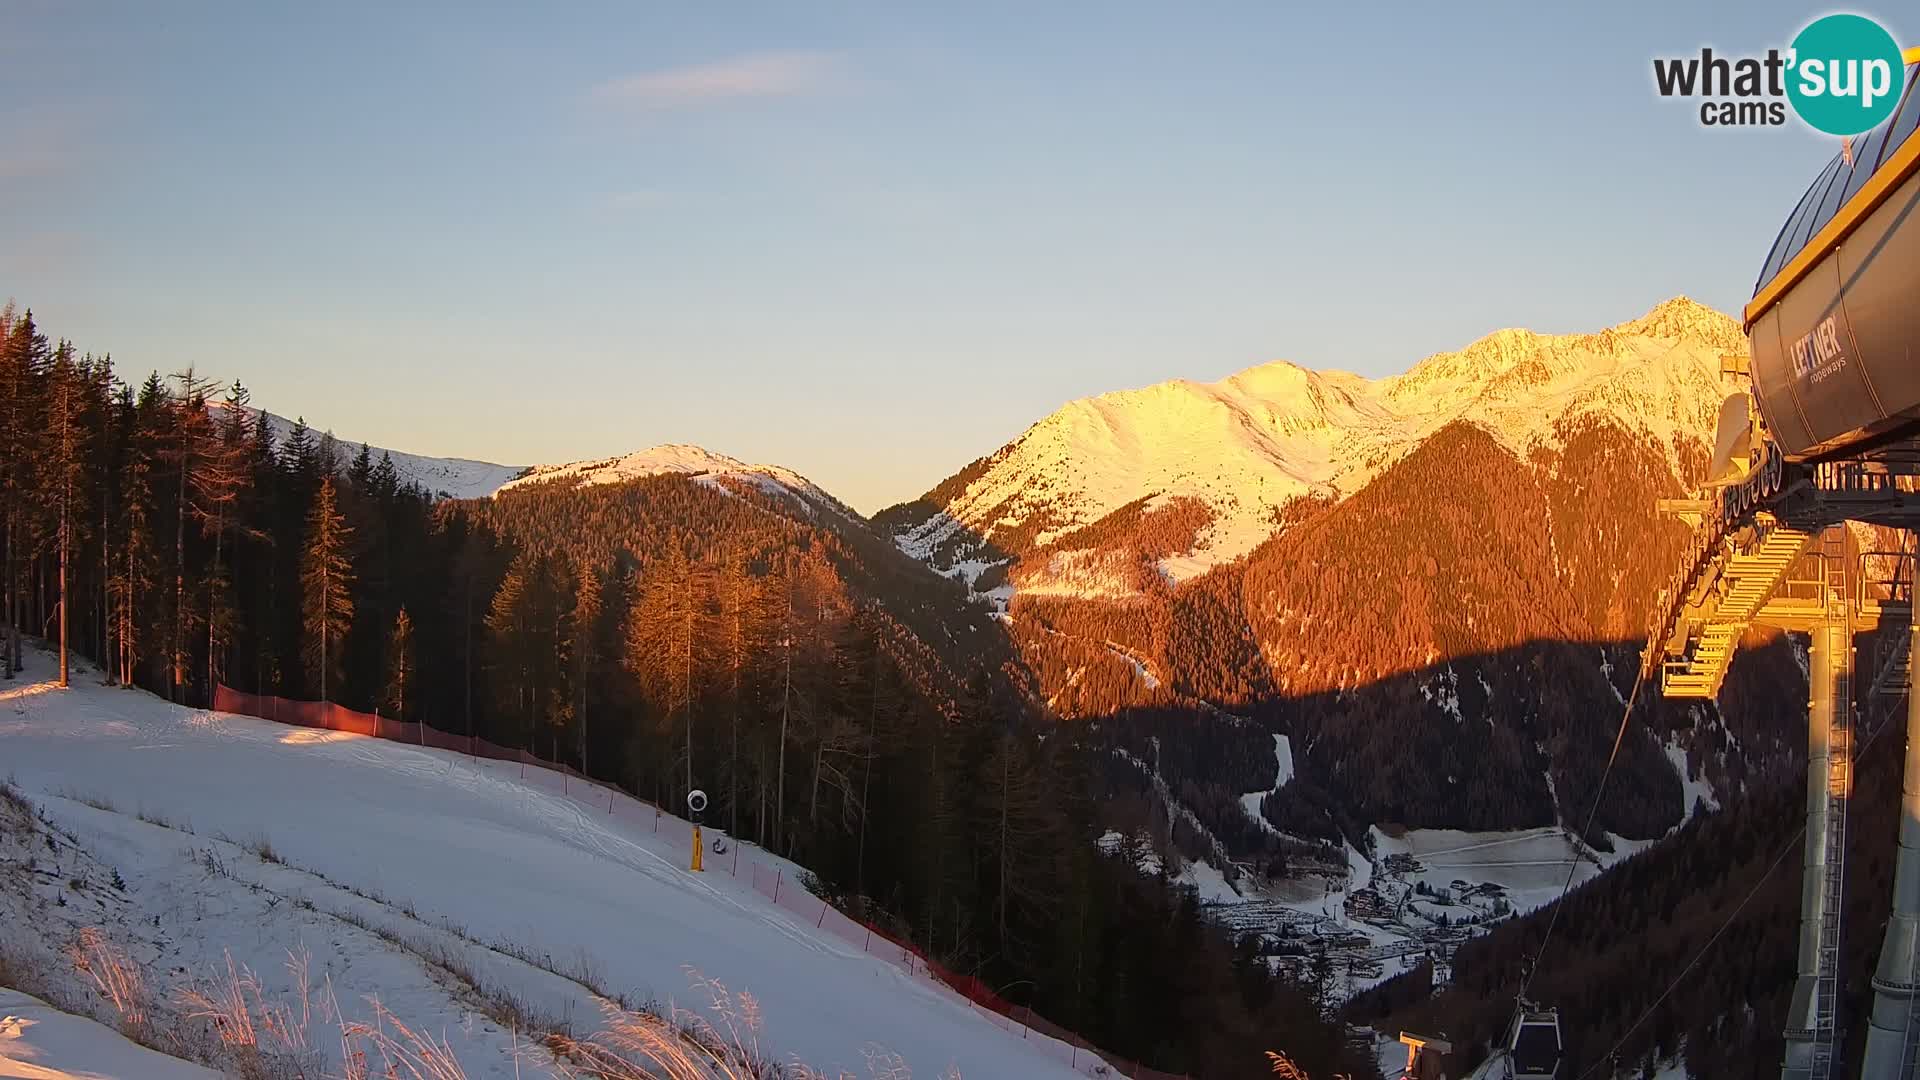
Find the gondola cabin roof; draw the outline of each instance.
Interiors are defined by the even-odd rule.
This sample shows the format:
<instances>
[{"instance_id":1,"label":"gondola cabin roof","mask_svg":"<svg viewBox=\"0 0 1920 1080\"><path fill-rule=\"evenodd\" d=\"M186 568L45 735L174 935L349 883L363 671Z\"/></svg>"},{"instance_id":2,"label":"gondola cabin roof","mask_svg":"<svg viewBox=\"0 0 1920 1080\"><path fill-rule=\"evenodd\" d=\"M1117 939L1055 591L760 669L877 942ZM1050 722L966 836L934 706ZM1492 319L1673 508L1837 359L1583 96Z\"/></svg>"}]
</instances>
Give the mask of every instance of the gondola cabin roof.
<instances>
[{"instance_id":1,"label":"gondola cabin roof","mask_svg":"<svg viewBox=\"0 0 1920 1080\"><path fill-rule=\"evenodd\" d=\"M1914 136L1920 120L1920 47L1905 52L1907 68L1903 100L1890 119L1835 156L1815 179L1781 229L1756 282L1754 297L1744 311L1744 323L1748 329L1909 177L1920 169L1920 139Z\"/></svg>"}]
</instances>

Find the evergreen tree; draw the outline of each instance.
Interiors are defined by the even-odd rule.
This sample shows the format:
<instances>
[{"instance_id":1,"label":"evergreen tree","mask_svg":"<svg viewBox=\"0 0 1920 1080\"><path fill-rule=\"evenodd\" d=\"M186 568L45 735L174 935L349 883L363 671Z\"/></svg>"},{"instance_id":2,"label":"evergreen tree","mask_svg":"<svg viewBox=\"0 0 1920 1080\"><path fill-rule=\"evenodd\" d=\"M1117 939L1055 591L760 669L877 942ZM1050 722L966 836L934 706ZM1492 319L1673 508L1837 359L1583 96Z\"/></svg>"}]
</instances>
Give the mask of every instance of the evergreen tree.
<instances>
[{"instance_id":1,"label":"evergreen tree","mask_svg":"<svg viewBox=\"0 0 1920 1080\"><path fill-rule=\"evenodd\" d=\"M70 615L72 606L69 585L72 574L80 505L85 498L86 458L90 436L85 420L88 373L74 360L74 348L64 341L55 353L47 379L50 390L48 409L52 455L50 475L56 502L58 558L58 620L59 686L69 686Z\"/></svg>"},{"instance_id":2,"label":"evergreen tree","mask_svg":"<svg viewBox=\"0 0 1920 1080\"><path fill-rule=\"evenodd\" d=\"M679 728L678 751L683 794L695 786L694 724L695 701L701 690L697 679L710 677L711 666L706 655L709 639L705 633L711 574L676 551L644 576L634 600L628 626L626 665L639 681L664 732Z\"/></svg>"},{"instance_id":3,"label":"evergreen tree","mask_svg":"<svg viewBox=\"0 0 1920 1080\"><path fill-rule=\"evenodd\" d=\"M399 611L388 638L387 651L388 676L380 704L386 714L397 720L405 721L407 717L408 692L414 679L413 636L412 622L404 605Z\"/></svg>"},{"instance_id":4,"label":"evergreen tree","mask_svg":"<svg viewBox=\"0 0 1920 1080\"><path fill-rule=\"evenodd\" d=\"M587 730L593 685L600 677L600 648L598 639L603 608L603 584L591 569L582 567L575 577L573 595L567 620L565 652L569 663L569 677L576 738L576 751L582 772L589 772Z\"/></svg>"},{"instance_id":5,"label":"evergreen tree","mask_svg":"<svg viewBox=\"0 0 1920 1080\"><path fill-rule=\"evenodd\" d=\"M48 340L36 327L31 311L15 318L11 305L0 311L0 580L0 670L10 679L21 667L21 628L25 621L26 591L24 577L29 552L38 540L42 502L34 471L42 451L44 374L52 356Z\"/></svg>"},{"instance_id":6,"label":"evergreen tree","mask_svg":"<svg viewBox=\"0 0 1920 1080\"><path fill-rule=\"evenodd\" d=\"M172 554L173 588L168 637L170 699L182 702L188 675L187 651L189 627L192 617L187 588L188 560L187 525L204 510L193 502L210 482L207 472L217 454L213 442L213 425L207 410L207 395L210 385L190 367L173 376L181 388L168 412L172 425L163 459L174 471L175 493L173 508L174 540Z\"/></svg>"},{"instance_id":7,"label":"evergreen tree","mask_svg":"<svg viewBox=\"0 0 1920 1080\"><path fill-rule=\"evenodd\" d=\"M220 414L191 479L194 509L205 535L211 536L214 544L207 579L207 691L210 698L225 672L225 653L234 633L235 616L229 570L225 561L227 537L241 517L241 503L252 483L254 474L254 443L247 416L248 391L236 380L228 389Z\"/></svg>"},{"instance_id":8,"label":"evergreen tree","mask_svg":"<svg viewBox=\"0 0 1920 1080\"><path fill-rule=\"evenodd\" d=\"M321 700L328 700L329 682L340 659L337 649L351 627L354 611L352 597L352 567L347 553L351 532L339 509L332 476L323 476L309 520L308 535L302 563L302 615L307 645L306 655L310 676L317 685Z\"/></svg>"}]
</instances>

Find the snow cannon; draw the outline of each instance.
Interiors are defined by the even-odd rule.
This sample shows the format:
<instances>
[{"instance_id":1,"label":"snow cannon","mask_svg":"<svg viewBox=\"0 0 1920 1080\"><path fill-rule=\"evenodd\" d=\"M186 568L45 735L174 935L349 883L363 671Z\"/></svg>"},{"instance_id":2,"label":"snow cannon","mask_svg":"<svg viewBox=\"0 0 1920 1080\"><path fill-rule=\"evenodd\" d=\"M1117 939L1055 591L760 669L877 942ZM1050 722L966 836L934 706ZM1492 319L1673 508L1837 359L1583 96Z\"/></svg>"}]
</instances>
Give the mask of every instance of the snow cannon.
<instances>
[{"instance_id":1,"label":"snow cannon","mask_svg":"<svg viewBox=\"0 0 1920 1080\"><path fill-rule=\"evenodd\" d=\"M708 797L702 789L692 789L687 796L687 804L692 824L690 867L690 872L703 872L703 844L701 823L703 814L708 805Z\"/></svg>"},{"instance_id":2,"label":"snow cannon","mask_svg":"<svg viewBox=\"0 0 1920 1080\"><path fill-rule=\"evenodd\" d=\"M1814 181L1778 233L1742 318L1751 343L1751 374L1756 410L1790 462L1811 461L1857 451L1920 427L1920 367L1912 352L1920 331L1920 239L1920 129L1919 52L1910 52L1904 99L1890 120L1865 136L1848 142Z\"/></svg>"}]
</instances>

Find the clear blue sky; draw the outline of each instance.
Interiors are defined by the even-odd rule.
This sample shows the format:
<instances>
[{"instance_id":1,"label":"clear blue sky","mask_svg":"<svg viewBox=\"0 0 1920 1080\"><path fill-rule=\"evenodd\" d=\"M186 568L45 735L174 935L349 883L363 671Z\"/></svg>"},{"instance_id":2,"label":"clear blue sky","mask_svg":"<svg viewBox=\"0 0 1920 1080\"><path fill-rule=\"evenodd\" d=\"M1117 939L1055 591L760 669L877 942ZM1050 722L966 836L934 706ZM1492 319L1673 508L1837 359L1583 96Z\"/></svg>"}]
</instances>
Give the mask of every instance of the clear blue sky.
<instances>
[{"instance_id":1,"label":"clear blue sky","mask_svg":"<svg viewBox=\"0 0 1920 1080\"><path fill-rule=\"evenodd\" d=\"M1690 106L1654 96L1651 57L1780 45L1822 8L1788 4L1227 4L427 4L84 3L14 0L0 4L0 291L33 306L46 327L139 373L185 366L249 383L260 405L378 445L514 463L579 459L675 440L795 467L865 510L913 496L1072 397L1178 377L1211 379L1272 358L1381 375L1505 325L1581 331L1623 320L1682 291L1731 312L1744 301L1775 230L1835 145L1800 128L1704 131ZM1863 8L1913 44L1898 11Z\"/></svg>"}]
</instances>

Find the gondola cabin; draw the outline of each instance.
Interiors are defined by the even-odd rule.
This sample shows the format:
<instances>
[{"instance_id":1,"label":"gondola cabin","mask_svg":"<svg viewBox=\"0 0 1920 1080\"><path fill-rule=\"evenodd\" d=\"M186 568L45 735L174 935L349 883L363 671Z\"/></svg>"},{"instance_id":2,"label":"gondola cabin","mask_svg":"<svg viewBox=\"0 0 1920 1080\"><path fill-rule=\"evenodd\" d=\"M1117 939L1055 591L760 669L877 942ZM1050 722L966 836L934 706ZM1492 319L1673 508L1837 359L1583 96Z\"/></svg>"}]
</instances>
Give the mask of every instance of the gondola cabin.
<instances>
[{"instance_id":1,"label":"gondola cabin","mask_svg":"<svg viewBox=\"0 0 1920 1080\"><path fill-rule=\"evenodd\" d=\"M1561 1066L1563 1047L1557 1010L1524 1005L1516 1014L1509 1033L1508 1052L1511 1080L1561 1080Z\"/></svg>"}]
</instances>

